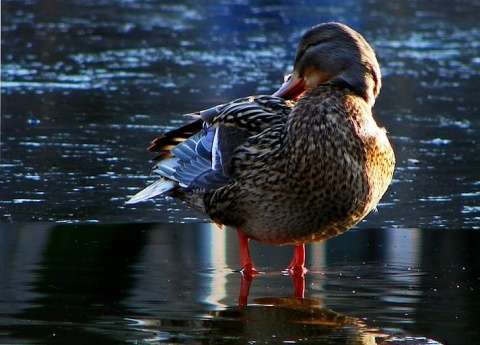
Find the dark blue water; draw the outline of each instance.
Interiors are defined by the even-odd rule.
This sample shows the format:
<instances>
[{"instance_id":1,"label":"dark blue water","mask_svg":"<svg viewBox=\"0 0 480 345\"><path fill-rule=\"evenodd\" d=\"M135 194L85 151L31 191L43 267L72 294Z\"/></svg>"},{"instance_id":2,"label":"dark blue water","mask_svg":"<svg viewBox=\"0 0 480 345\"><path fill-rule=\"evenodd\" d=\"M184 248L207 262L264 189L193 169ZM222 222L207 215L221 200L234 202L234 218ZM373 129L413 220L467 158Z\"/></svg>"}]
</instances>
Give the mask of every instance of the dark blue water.
<instances>
[{"instance_id":1,"label":"dark blue water","mask_svg":"<svg viewBox=\"0 0 480 345\"><path fill-rule=\"evenodd\" d=\"M479 47L480 36L474 14L480 12L478 3L469 1L417 2L402 1L388 4L372 1L336 3L330 2L281 3L227 2L186 4L149 1L72 1L68 7L54 1L4 1L2 15L2 169L5 175L0 206L5 221L174 221L199 217L180 204L158 200L156 206L149 204L125 207L125 199L147 183L151 156L144 150L151 140L160 133L185 121L179 115L245 95L272 92L290 69L299 36L309 25L328 20L342 21L361 31L377 50L382 66L384 86L376 108L377 120L389 130L398 161L394 182L377 213L367 219L368 226L424 227L466 229L480 227L480 195L478 142L479 130L477 83L480 72Z\"/></svg>"},{"instance_id":2,"label":"dark blue water","mask_svg":"<svg viewBox=\"0 0 480 345\"><path fill-rule=\"evenodd\" d=\"M478 89L480 67L479 1L282 1L108 1L2 0L1 136L0 223L0 292L0 336L8 343L212 343L226 341L242 343L313 342L358 344L364 339L412 335L434 339L446 344L477 344L480 339L474 320L479 318L478 230L480 226L480 127ZM251 291L252 309L236 310L240 277L231 271L239 267L233 233L213 230L204 218L175 200L163 199L127 207L123 202L150 181L151 156L145 149L155 136L184 122L183 114L250 94L272 93L290 70L299 36L309 25L332 20L344 22L361 32L378 52L384 78L382 92L375 109L377 121L388 129L398 161L393 183L377 209L352 232L311 248L306 297L301 309L313 315L315 327L278 297L292 296L290 277L278 273L288 263L292 248L253 247L257 263L268 273L255 279ZM320 325L318 319L332 317L325 308L355 320L351 324ZM295 323L282 321L283 312L300 318ZM276 315L267 314L273 302ZM307 333L298 335L298 326Z\"/></svg>"}]
</instances>

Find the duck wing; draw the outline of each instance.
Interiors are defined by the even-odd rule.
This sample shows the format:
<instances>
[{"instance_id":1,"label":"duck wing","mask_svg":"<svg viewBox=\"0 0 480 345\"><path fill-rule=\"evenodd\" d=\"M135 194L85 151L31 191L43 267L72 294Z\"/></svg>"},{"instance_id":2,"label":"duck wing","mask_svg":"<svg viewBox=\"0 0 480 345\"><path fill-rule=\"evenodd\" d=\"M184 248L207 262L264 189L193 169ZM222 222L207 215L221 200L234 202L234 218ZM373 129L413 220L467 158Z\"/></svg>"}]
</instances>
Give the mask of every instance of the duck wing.
<instances>
[{"instance_id":1,"label":"duck wing","mask_svg":"<svg viewBox=\"0 0 480 345\"><path fill-rule=\"evenodd\" d=\"M169 157L172 157L171 149L183 142L195 134L202 130L203 125L204 121L200 117L200 113L194 113L192 114L187 114L198 118L193 121L171 131L166 132L161 136L153 140L151 146L148 147L147 150L153 152L160 152L157 156L153 158L153 161L160 161Z\"/></svg>"},{"instance_id":2,"label":"duck wing","mask_svg":"<svg viewBox=\"0 0 480 345\"><path fill-rule=\"evenodd\" d=\"M246 143L253 137L278 124L286 122L287 117L291 110L293 103L274 96L257 96L244 98L200 112L200 118L204 121L202 130L187 139L172 149L171 153L178 159L174 173L168 177L179 182L181 187L189 189L198 189L202 191L217 189L228 184L231 178L231 160L237 148ZM160 170L163 162L158 162L157 166Z\"/></svg>"},{"instance_id":3,"label":"duck wing","mask_svg":"<svg viewBox=\"0 0 480 345\"><path fill-rule=\"evenodd\" d=\"M236 149L258 135L272 127L286 122L287 117L295 103L273 96L252 96L243 98L196 113L197 119L179 128L166 133L154 140L148 150L161 153L155 158L157 162L154 168L153 173L164 177L130 199L131 203L142 201L169 191L177 186L181 188L199 193L220 188L228 184L231 178L231 161Z\"/></svg>"}]
</instances>

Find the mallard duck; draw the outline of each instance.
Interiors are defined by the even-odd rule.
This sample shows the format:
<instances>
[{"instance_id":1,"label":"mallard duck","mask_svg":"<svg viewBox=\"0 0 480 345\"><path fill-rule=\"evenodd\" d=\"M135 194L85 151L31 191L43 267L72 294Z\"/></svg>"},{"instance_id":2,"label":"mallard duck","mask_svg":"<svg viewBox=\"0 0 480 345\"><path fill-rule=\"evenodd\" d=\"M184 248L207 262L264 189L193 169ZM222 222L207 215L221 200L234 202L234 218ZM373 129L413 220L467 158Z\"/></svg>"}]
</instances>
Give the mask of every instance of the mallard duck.
<instances>
[{"instance_id":1,"label":"mallard duck","mask_svg":"<svg viewBox=\"0 0 480 345\"><path fill-rule=\"evenodd\" d=\"M319 242L345 232L359 222L375 207L389 186L394 171L395 157L384 128L378 126L372 115L372 109L381 87L381 74L374 50L359 33L343 24L331 22L317 25L309 29L301 38L295 58L293 71L275 94L245 97L196 113L197 119L154 140L149 150L159 153L154 171L160 179L131 198L127 203L135 203L162 194L169 195L184 201L193 208L207 215L213 222L236 228L239 235L242 272L256 273L249 251L249 239L275 245L294 245L294 257L287 269L291 272L305 272L305 243Z\"/></svg>"}]
</instances>

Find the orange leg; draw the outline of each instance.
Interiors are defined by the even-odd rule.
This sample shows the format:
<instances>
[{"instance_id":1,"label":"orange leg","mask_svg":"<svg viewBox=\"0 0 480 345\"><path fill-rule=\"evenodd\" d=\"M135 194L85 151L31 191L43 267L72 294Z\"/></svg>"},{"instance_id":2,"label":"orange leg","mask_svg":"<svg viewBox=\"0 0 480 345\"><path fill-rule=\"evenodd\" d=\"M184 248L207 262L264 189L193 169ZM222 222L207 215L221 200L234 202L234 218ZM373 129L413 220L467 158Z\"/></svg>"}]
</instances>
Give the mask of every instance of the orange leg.
<instances>
[{"instance_id":1,"label":"orange leg","mask_svg":"<svg viewBox=\"0 0 480 345\"><path fill-rule=\"evenodd\" d=\"M240 258L242 268L241 272L246 275L250 275L259 273L255 268L252 260L250 255L249 246L249 237L244 234L238 226L237 231L239 240Z\"/></svg>"},{"instance_id":2,"label":"orange leg","mask_svg":"<svg viewBox=\"0 0 480 345\"><path fill-rule=\"evenodd\" d=\"M239 307L246 307L249 293L250 287L255 275L259 273L255 268L252 260L250 255L249 246L249 238L243 233L238 226L237 230L239 241L240 255L240 259L242 268L240 272L242 273L241 281L239 297L238 302Z\"/></svg>"},{"instance_id":3,"label":"orange leg","mask_svg":"<svg viewBox=\"0 0 480 345\"><path fill-rule=\"evenodd\" d=\"M305 244L303 244L294 246L294 253L293 258L290 264L287 268L287 270L291 277L293 281L294 289L294 297L304 298L305 290L305 273L308 271L305 267Z\"/></svg>"},{"instance_id":4,"label":"orange leg","mask_svg":"<svg viewBox=\"0 0 480 345\"><path fill-rule=\"evenodd\" d=\"M293 273L299 273L304 274L308 271L305 267L305 244L301 244L299 245L295 245L293 258L289 266L288 266L286 270Z\"/></svg>"},{"instance_id":5,"label":"orange leg","mask_svg":"<svg viewBox=\"0 0 480 345\"><path fill-rule=\"evenodd\" d=\"M256 270L250 255L249 246L249 237L242 232L240 228L237 228L238 237L239 239L240 257L242 268L241 273L242 275L238 303L239 307L246 307L251 284L256 274L261 273ZM305 244L294 246L294 254L291 264L286 268L293 281L294 289L294 297L304 298L305 290L305 274L307 270L305 267Z\"/></svg>"}]
</instances>

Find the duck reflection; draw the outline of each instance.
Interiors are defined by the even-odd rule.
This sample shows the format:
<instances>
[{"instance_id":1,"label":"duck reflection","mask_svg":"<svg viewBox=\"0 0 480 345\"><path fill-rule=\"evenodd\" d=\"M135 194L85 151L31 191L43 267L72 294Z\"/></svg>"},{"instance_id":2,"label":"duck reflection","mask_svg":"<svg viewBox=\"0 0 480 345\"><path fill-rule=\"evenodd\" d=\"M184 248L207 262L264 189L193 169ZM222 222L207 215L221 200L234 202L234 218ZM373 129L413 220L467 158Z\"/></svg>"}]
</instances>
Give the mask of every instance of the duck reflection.
<instances>
[{"instance_id":1,"label":"duck reflection","mask_svg":"<svg viewBox=\"0 0 480 345\"><path fill-rule=\"evenodd\" d=\"M308 299L297 297L268 297L254 299L252 304L240 308L236 307L227 308L220 311L213 312L209 330L211 338L218 338L227 336L252 342L272 342L276 343L299 342L322 344L376 344L375 338L382 335L369 330L358 318L346 316L324 307L322 301L317 299Z\"/></svg>"},{"instance_id":2,"label":"duck reflection","mask_svg":"<svg viewBox=\"0 0 480 345\"><path fill-rule=\"evenodd\" d=\"M255 298L249 306L248 302L249 292L256 275L248 274L242 272L238 302L238 306L225 308L211 313L212 319L209 323L209 333L214 338L227 336L237 338L242 338L249 341L272 341L282 343L289 341L295 342L300 341L315 341L315 343L342 344L376 344L375 339L376 335L366 329L364 324L357 318L346 316L324 307L322 301L318 299L305 299L305 272L285 271L292 278L293 288L293 297L273 297Z\"/></svg>"},{"instance_id":3,"label":"duck reflection","mask_svg":"<svg viewBox=\"0 0 480 345\"><path fill-rule=\"evenodd\" d=\"M366 327L362 321L356 318L343 315L328 308L324 308L321 300L296 297L269 297L254 299L250 305L241 307L235 306L227 307L221 310L211 312L207 320L193 320L163 319L159 320L145 319L129 319L137 331L147 332L152 335L144 342L177 342L193 336L203 344L236 344L257 343L280 344L301 342L309 344L352 345L366 345L381 344L387 339L386 335Z\"/></svg>"},{"instance_id":4,"label":"duck reflection","mask_svg":"<svg viewBox=\"0 0 480 345\"><path fill-rule=\"evenodd\" d=\"M248 302L248 297L251 285L256 275L257 274L249 274L242 271L241 274L241 281L238 302L238 307L246 307ZM293 296L296 298L304 298L305 292L305 272L297 272L289 270L285 273L291 276L293 283Z\"/></svg>"},{"instance_id":5,"label":"duck reflection","mask_svg":"<svg viewBox=\"0 0 480 345\"><path fill-rule=\"evenodd\" d=\"M164 342L173 343L184 343L187 339L195 343L208 344L235 344L258 343L281 344L303 342L301 343L340 345L338 344L358 345L362 344L369 345L378 344L379 339L385 339L386 335L374 329L369 328L358 318L345 315L325 307L321 299L305 298L305 273L285 272L291 277L293 289L291 297L257 297L249 300L250 290L256 280L272 276L271 272L260 274L247 274L243 272L237 274L240 282L239 286L238 301L235 305L226 306L209 312L198 319L169 317L137 319L128 319L131 328L144 334L151 334L148 338L142 340L148 343Z\"/></svg>"}]
</instances>

